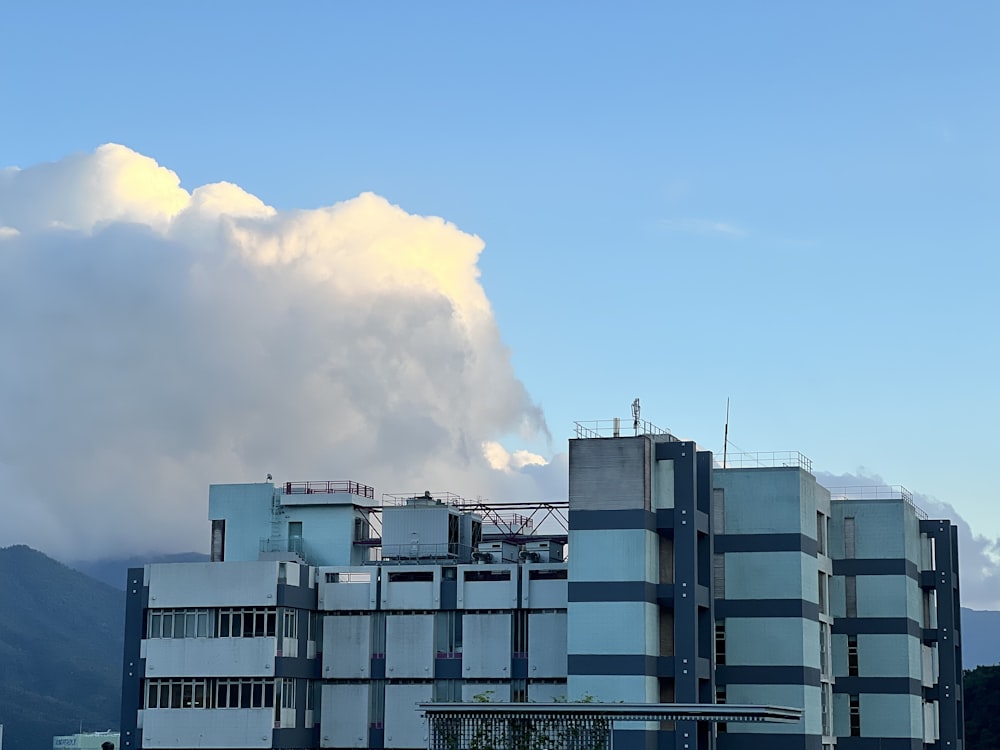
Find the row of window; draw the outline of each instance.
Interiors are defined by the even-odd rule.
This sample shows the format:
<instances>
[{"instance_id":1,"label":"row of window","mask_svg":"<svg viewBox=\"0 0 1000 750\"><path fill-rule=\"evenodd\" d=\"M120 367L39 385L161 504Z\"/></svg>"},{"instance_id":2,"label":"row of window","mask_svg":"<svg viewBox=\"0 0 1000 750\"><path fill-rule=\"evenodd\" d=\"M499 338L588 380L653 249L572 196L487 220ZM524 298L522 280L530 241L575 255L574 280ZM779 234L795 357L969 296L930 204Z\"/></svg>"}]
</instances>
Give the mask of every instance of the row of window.
<instances>
[{"instance_id":1,"label":"row of window","mask_svg":"<svg viewBox=\"0 0 1000 750\"><path fill-rule=\"evenodd\" d=\"M471 582L511 581L511 570L483 569L485 570L469 570L465 572L464 581ZM386 572L388 582L394 583L417 582L434 582L434 571L403 571ZM367 572L326 572L325 577L326 583L360 583L371 584L372 574ZM528 579L533 580L565 580L568 576L567 568L559 569L532 569L528 571ZM452 572L450 578L454 579L454 569L444 568L442 572L442 578L449 579L447 572Z\"/></svg>"},{"instance_id":2,"label":"row of window","mask_svg":"<svg viewBox=\"0 0 1000 750\"><path fill-rule=\"evenodd\" d=\"M199 678L195 679L148 679L145 685L145 708L272 708L276 706L287 708L295 708L295 681L290 679L236 678L230 679Z\"/></svg>"},{"instance_id":3,"label":"row of window","mask_svg":"<svg viewBox=\"0 0 1000 750\"><path fill-rule=\"evenodd\" d=\"M223 608L219 609L157 609L148 611L146 638L197 638L274 637L277 633L277 624L280 616L282 637L289 638L298 638L298 610L269 608Z\"/></svg>"}]
</instances>

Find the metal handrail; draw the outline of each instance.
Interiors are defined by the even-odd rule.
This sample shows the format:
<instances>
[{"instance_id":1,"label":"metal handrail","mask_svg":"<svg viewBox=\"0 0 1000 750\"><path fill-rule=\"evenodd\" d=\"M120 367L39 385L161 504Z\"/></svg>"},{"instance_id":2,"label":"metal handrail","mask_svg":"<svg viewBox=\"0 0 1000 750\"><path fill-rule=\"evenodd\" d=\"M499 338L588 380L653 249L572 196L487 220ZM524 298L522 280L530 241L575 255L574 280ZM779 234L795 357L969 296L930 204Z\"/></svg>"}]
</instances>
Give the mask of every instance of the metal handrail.
<instances>
[{"instance_id":1,"label":"metal handrail","mask_svg":"<svg viewBox=\"0 0 1000 750\"><path fill-rule=\"evenodd\" d=\"M601 420L579 421L574 422L575 437L579 439L585 439L615 437L625 437L639 435L664 436L676 440L669 429L661 428L645 420L636 421L630 418L614 418Z\"/></svg>"},{"instance_id":2,"label":"metal handrail","mask_svg":"<svg viewBox=\"0 0 1000 750\"><path fill-rule=\"evenodd\" d=\"M352 494L369 499L374 499L374 488L364 484L348 480L333 480L331 481L308 481L286 482L284 486L284 494L288 495L303 494L328 494L341 493Z\"/></svg>"},{"instance_id":3,"label":"metal handrail","mask_svg":"<svg viewBox=\"0 0 1000 750\"><path fill-rule=\"evenodd\" d=\"M762 468L793 467L800 468L812 473L812 461L799 451L771 451L769 452L744 452L728 453L725 460L725 467L719 456L715 455L715 462L716 468L749 468L758 467Z\"/></svg>"},{"instance_id":4,"label":"metal handrail","mask_svg":"<svg viewBox=\"0 0 1000 750\"><path fill-rule=\"evenodd\" d=\"M914 502L912 494L907 488L901 485L857 485L853 486L832 487L826 488L830 491L832 500L868 500L891 499L902 500L913 509L920 520L928 520L928 514Z\"/></svg>"}]
</instances>

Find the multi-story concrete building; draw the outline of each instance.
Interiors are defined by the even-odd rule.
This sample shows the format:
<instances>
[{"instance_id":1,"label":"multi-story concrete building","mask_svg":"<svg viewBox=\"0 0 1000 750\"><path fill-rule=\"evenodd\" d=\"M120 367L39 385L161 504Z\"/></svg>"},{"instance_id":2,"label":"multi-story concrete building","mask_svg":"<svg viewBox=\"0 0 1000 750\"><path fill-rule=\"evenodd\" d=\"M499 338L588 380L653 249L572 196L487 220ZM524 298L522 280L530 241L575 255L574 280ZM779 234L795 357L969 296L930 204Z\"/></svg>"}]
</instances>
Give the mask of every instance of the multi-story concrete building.
<instances>
[{"instance_id":1,"label":"multi-story concrete building","mask_svg":"<svg viewBox=\"0 0 1000 750\"><path fill-rule=\"evenodd\" d=\"M580 426L570 444L569 501L546 506L566 523L536 530L524 505L471 506L442 493L376 499L372 488L352 482L216 485L209 490L213 562L155 565L130 571L123 691L122 748L425 748L426 726L416 706L421 702L594 700L607 702L768 704L803 709L803 719L791 724L634 723L616 728L615 750L704 749L940 748L958 750L963 742L956 532L949 522L925 520L900 490L870 498L821 487L800 453L743 456L719 468L710 452L642 422L626 437L618 422Z\"/></svg>"}]
</instances>

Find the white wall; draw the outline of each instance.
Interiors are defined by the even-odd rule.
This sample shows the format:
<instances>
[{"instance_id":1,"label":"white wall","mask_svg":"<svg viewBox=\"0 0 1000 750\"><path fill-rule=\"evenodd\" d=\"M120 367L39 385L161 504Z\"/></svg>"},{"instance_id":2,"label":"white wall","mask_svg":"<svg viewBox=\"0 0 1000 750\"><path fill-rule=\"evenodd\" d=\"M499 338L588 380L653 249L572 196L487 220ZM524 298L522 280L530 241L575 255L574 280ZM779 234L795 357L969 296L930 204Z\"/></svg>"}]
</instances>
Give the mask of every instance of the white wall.
<instances>
[{"instance_id":1,"label":"white wall","mask_svg":"<svg viewBox=\"0 0 1000 750\"><path fill-rule=\"evenodd\" d=\"M278 563L274 561L256 561L218 563L206 562L164 563L147 566L147 583L149 587L149 608L171 608L276 606L277 573Z\"/></svg>"},{"instance_id":2,"label":"white wall","mask_svg":"<svg viewBox=\"0 0 1000 750\"><path fill-rule=\"evenodd\" d=\"M322 686L321 701L321 716L320 743L322 747L366 748L368 744L369 714L369 684L326 684Z\"/></svg>"},{"instance_id":3,"label":"white wall","mask_svg":"<svg viewBox=\"0 0 1000 750\"><path fill-rule=\"evenodd\" d=\"M144 709L143 714L143 748L271 748L274 710L270 708L256 709Z\"/></svg>"},{"instance_id":4,"label":"white wall","mask_svg":"<svg viewBox=\"0 0 1000 750\"><path fill-rule=\"evenodd\" d=\"M273 676L276 644L276 639L272 637L255 638L185 638L179 639L159 638L142 641L142 647L146 661L146 676L152 678L181 677L240 677Z\"/></svg>"}]
</instances>

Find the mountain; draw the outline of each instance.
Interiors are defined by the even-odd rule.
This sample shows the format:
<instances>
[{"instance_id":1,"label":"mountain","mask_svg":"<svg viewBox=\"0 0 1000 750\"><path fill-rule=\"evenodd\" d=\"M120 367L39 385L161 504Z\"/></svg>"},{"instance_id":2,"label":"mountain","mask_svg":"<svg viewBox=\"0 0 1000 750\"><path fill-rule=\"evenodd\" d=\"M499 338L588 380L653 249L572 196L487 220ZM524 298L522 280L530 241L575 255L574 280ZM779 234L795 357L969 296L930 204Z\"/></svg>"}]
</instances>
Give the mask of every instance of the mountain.
<instances>
[{"instance_id":1,"label":"mountain","mask_svg":"<svg viewBox=\"0 0 1000 750\"><path fill-rule=\"evenodd\" d=\"M962 647L963 665L965 669L974 669L980 666L990 666L1000 664L1000 641L995 637L1000 630L1000 611L984 611L962 608L961 612L962 622Z\"/></svg>"},{"instance_id":2,"label":"mountain","mask_svg":"<svg viewBox=\"0 0 1000 750\"><path fill-rule=\"evenodd\" d=\"M109 558L93 561L66 561L68 566L93 578L124 591L128 567L141 567L149 563L202 562L210 560L209 556L201 553L190 552L155 556L137 556L122 558Z\"/></svg>"},{"instance_id":3,"label":"mountain","mask_svg":"<svg viewBox=\"0 0 1000 750\"><path fill-rule=\"evenodd\" d=\"M0 549L0 721L4 726L4 745L19 750L50 750L53 735L76 733L82 725L85 731L116 729L119 725L124 622L124 593L74 570L24 545Z\"/></svg>"}]
</instances>

